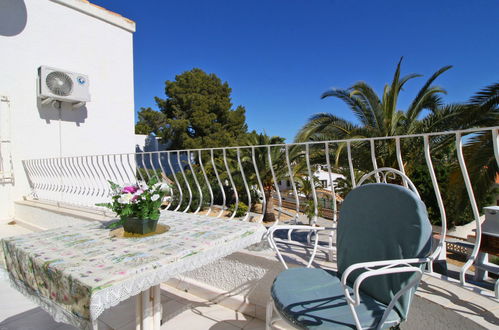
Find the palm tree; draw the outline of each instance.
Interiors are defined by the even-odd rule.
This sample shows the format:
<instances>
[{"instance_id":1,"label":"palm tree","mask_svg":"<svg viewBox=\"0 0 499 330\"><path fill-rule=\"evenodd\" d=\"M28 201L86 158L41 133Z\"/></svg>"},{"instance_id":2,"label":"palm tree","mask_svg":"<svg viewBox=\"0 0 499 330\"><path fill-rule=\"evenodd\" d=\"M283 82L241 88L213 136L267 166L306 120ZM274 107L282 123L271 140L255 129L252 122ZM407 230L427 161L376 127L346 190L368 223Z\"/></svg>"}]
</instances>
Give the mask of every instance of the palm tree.
<instances>
[{"instance_id":1,"label":"palm tree","mask_svg":"<svg viewBox=\"0 0 499 330\"><path fill-rule=\"evenodd\" d=\"M321 98L335 97L345 102L358 120L360 124L356 124L330 113L320 113L312 116L295 137L296 141L315 141L390 136L417 133L425 127L418 118L424 110L435 113L443 106L441 95L447 92L441 87L431 85L439 76L451 68L451 66L445 66L435 72L425 83L409 106L405 111L397 108L399 94L409 80L420 77L417 73L400 77L402 57L397 65L391 84L385 85L381 99L376 93L373 88L364 82L359 82L347 89L332 89L322 94ZM380 142L378 153L384 166L392 166L395 161L394 147ZM340 160L344 145L339 145L336 156L336 166ZM357 143L351 146L360 150L366 147L366 143ZM360 164L370 162L361 161Z\"/></svg>"},{"instance_id":2,"label":"palm tree","mask_svg":"<svg viewBox=\"0 0 499 330\"><path fill-rule=\"evenodd\" d=\"M297 190L304 195L306 199L310 200L312 198L313 194L313 190L316 190L323 187L320 181L317 177L313 176L311 181L309 177L308 178L308 174L305 174L302 170L302 173L297 174L295 178L295 180L297 184Z\"/></svg>"},{"instance_id":3,"label":"palm tree","mask_svg":"<svg viewBox=\"0 0 499 330\"><path fill-rule=\"evenodd\" d=\"M360 82L347 89L333 89L322 94L322 98L335 97L345 102L360 123L356 124L330 113L320 113L312 116L295 137L296 141L315 141L378 137L413 134L498 125L498 84L491 85L480 92L467 103L444 105L441 96L447 92L441 87L432 84L442 74L452 67L445 66L435 72L424 84L406 110L397 109L398 97L404 86L408 81L421 75L413 74L400 77L402 58L398 64L391 83L386 85L380 98L375 92L373 88L364 82ZM423 158L421 144L415 139L400 140L408 175L413 171L419 171L418 166ZM432 140L432 154L434 158L445 159L447 164L455 164L455 151L453 136L449 136ZM377 141L376 146L378 166L397 167L395 147L393 142ZM372 168L368 142L352 143L353 152L357 151L354 160L354 167L359 170L369 172ZM347 167L344 152L346 143L336 145L335 153L336 167ZM478 137L469 140L464 152L471 157L471 151L466 151L475 145L474 149L487 147L482 143L473 143ZM497 167L492 167L487 173L484 185L490 188L491 177ZM480 187L481 191L485 191L489 188ZM477 151L475 157L482 155Z\"/></svg>"},{"instance_id":4,"label":"palm tree","mask_svg":"<svg viewBox=\"0 0 499 330\"><path fill-rule=\"evenodd\" d=\"M255 150L255 161L263 188L266 202L263 210L262 208L263 220L267 222L275 221L273 193L275 192L275 186L269 160L269 150L265 147L257 147ZM270 147L270 155L272 162L272 168L276 177L276 182L284 178L288 175L286 164L285 154L280 147ZM248 135L248 145L265 145L280 144L284 143L284 138L277 136L269 136L264 133L256 133L254 131ZM253 165L252 155L247 155L244 160L245 166L248 170L244 172L248 173L248 181L256 184L258 180Z\"/></svg>"}]
</instances>

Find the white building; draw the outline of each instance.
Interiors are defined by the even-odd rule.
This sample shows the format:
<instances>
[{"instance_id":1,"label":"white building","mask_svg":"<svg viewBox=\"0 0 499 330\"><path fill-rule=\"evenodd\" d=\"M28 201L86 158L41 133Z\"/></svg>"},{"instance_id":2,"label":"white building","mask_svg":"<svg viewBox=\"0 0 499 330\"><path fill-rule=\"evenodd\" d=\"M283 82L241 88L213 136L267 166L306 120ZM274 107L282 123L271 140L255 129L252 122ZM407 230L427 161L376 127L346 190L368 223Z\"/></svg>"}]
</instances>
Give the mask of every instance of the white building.
<instances>
[{"instance_id":1,"label":"white building","mask_svg":"<svg viewBox=\"0 0 499 330\"><path fill-rule=\"evenodd\" d=\"M317 167L316 171L313 172L313 176L315 176L319 181L321 185L321 188L328 191L332 190L331 185L332 183L335 188L337 184L336 181L337 180L345 177L342 175L337 173L331 172L331 177L330 176L326 166L322 165ZM289 179L287 180L279 180L278 184L280 191L287 191L292 189L291 183ZM331 178L331 182L330 179Z\"/></svg>"},{"instance_id":2,"label":"white building","mask_svg":"<svg viewBox=\"0 0 499 330\"><path fill-rule=\"evenodd\" d=\"M20 199L30 190L21 160L76 155L134 152L135 139L134 132L133 43L134 22L128 19L82 0L1 0L0 5L0 196L0 220L12 217L13 201ZM48 66L67 71L82 73L88 76L91 99L84 107L73 110L69 103L63 103L60 110L49 104L43 106L37 96L38 71L39 66Z\"/></svg>"}]
</instances>

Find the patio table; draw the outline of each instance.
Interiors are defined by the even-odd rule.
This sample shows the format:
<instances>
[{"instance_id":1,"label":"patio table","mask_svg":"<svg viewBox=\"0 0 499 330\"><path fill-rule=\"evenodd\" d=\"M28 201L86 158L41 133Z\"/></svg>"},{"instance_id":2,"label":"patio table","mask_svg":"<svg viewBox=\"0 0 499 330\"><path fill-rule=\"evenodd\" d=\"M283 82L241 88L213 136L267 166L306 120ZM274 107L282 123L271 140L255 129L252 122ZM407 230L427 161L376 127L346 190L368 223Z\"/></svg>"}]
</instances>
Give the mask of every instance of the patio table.
<instances>
[{"instance_id":1,"label":"patio table","mask_svg":"<svg viewBox=\"0 0 499 330\"><path fill-rule=\"evenodd\" d=\"M161 214L160 223L170 226L170 231L154 236L135 238L122 238L110 237L108 229L98 222L82 225L65 227L3 239L2 244L11 285L38 304L59 322L67 323L82 329L97 328L97 320L103 311L133 296L137 296L136 325L138 329L159 329L161 314L159 284L179 274L200 267L260 241L266 230L261 224L166 211Z\"/></svg>"}]
</instances>

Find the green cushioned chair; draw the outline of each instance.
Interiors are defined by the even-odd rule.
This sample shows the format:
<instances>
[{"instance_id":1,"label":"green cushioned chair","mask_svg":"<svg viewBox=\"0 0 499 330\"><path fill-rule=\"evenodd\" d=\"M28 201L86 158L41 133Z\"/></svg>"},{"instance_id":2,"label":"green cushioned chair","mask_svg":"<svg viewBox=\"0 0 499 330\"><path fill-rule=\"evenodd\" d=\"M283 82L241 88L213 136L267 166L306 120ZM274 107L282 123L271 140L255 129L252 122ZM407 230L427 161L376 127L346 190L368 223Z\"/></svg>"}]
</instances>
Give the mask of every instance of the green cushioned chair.
<instances>
[{"instance_id":1,"label":"green cushioned chair","mask_svg":"<svg viewBox=\"0 0 499 330\"><path fill-rule=\"evenodd\" d=\"M295 327L301 329L380 329L392 327L406 320L412 298L421 278L423 268L431 251L431 228L425 206L416 193L404 187L392 184L377 183L362 185L352 190L342 204L337 231L337 272L311 268L294 268L283 271L276 277L271 290L271 300L267 309L267 330L277 319L283 319Z\"/></svg>"}]
</instances>

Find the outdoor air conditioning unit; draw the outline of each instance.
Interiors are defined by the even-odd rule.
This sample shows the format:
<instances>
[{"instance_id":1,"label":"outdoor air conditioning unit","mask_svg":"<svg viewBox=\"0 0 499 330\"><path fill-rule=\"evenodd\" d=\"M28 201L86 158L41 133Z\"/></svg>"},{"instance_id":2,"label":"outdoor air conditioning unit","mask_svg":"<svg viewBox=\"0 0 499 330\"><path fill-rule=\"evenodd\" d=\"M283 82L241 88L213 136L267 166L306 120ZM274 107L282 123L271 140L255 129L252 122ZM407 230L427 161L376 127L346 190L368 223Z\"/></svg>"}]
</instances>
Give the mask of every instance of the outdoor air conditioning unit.
<instances>
[{"instance_id":1,"label":"outdoor air conditioning unit","mask_svg":"<svg viewBox=\"0 0 499 330\"><path fill-rule=\"evenodd\" d=\"M42 104L48 104L55 101L71 103L74 109L84 106L86 102L90 101L89 84L88 76L79 73L71 72L45 66L41 66L38 70L38 96L41 100Z\"/></svg>"}]
</instances>

